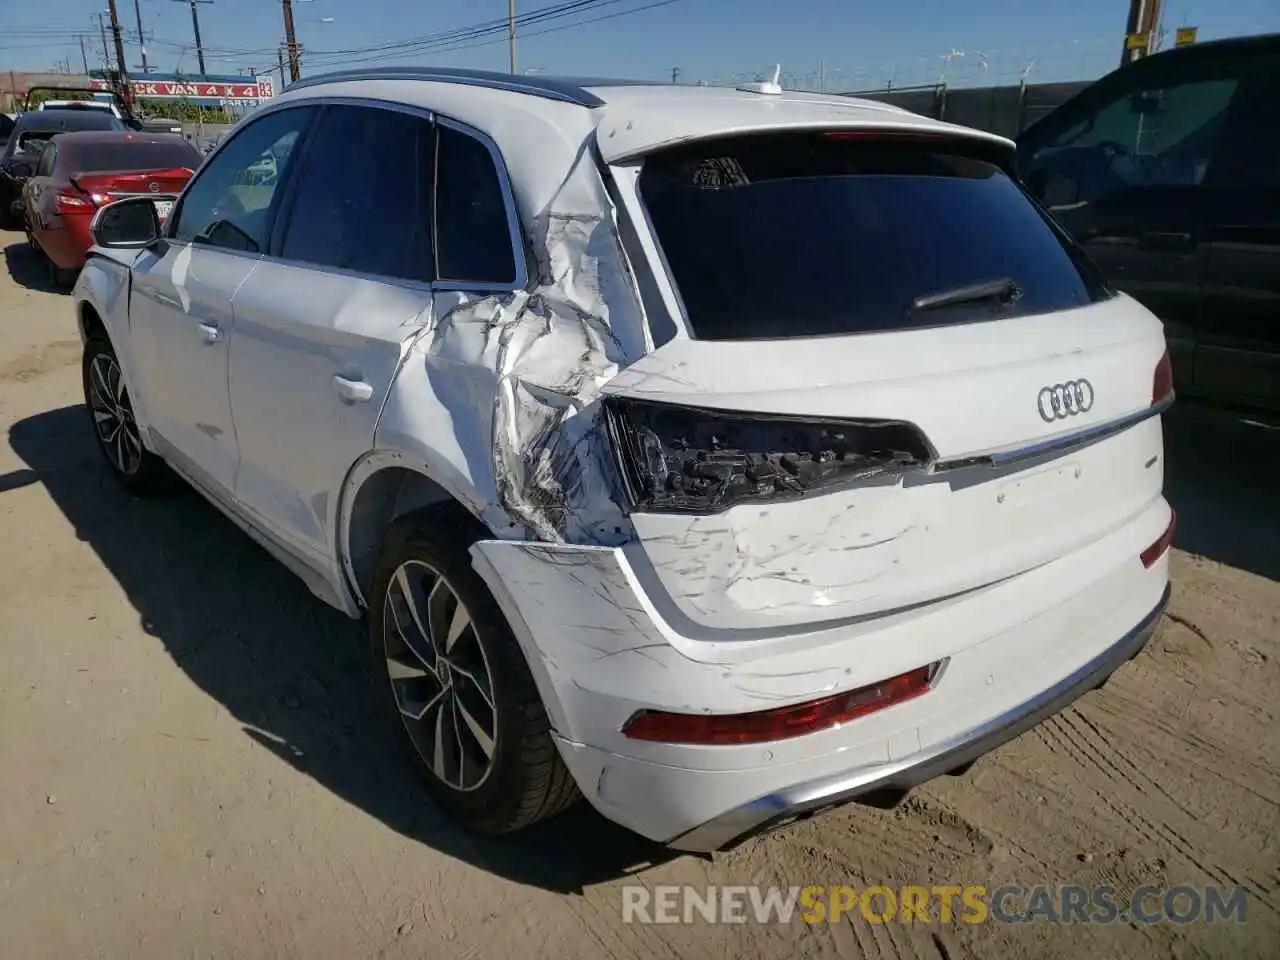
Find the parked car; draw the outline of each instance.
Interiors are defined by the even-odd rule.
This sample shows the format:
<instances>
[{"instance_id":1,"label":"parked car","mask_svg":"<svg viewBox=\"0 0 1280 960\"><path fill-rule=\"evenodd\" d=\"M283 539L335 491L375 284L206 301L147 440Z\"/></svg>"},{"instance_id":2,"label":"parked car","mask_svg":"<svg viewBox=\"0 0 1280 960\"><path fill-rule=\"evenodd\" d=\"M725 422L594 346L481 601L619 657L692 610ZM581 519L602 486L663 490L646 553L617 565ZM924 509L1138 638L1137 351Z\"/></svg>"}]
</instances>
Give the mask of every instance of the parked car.
<instances>
[{"instance_id":1,"label":"parked car","mask_svg":"<svg viewBox=\"0 0 1280 960\"><path fill-rule=\"evenodd\" d=\"M54 286L69 286L77 276L92 242L89 225L98 208L127 195L178 194L204 157L183 138L172 135L114 131L59 134L47 142L32 177L25 184L23 202L30 244L44 255ZM157 200L157 213L162 223L173 204L173 200Z\"/></svg>"},{"instance_id":2,"label":"parked car","mask_svg":"<svg viewBox=\"0 0 1280 960\"><path fill-rule=\"evenodd\" d=\"M163 227L146 198L119 200L95 216L95 246L75 289L89 418L110 469L130 491L156 490L170 465L339 611L366 619L374 692L432 795L466 827L493 834L525 826L585 796L605 817L678 848L706 851L854 798L884 804L931 777L957 771L1099 684L1145 644L1167 602L1173 514L1162 495L1161 413L1173 398L1161 323L1142 305L1110 289L1074 243L1015 184L1011 141L874 104L760 86L735 90L398 68L306 79L238 125L195 174ZM257 177L267 156L277 158L269 183Z\"/></svg>"},{"instance_id":3,"label":"parked car","mask_svg":"<svg viewBox=\"0 0 1280 960\"><path fill-rule=\"evenodd\" d=\"M0 156L0 229L21 229L25 220L22 200L24 183L33 173L40 154L49 138L61 133L85 130L125 130L124 124L115 117L95 111L26 111L18 117L8 143Z\"/></svg>"},{"instance_id":4,"label":"parked car","mask_svg":"<svg viewBox=\"0 0 1280 960\"><path fill-rule=\"evenodd\" d=\"M1106 76L1024 132L1018 140L1018 171L1033 193L1075 237L1113 283L1148 307L1165 322L1179 392L1219 402L1280 410L1280 120L1280 34L1196 44L1147 57Z\"/></svg>"}]
</instances>

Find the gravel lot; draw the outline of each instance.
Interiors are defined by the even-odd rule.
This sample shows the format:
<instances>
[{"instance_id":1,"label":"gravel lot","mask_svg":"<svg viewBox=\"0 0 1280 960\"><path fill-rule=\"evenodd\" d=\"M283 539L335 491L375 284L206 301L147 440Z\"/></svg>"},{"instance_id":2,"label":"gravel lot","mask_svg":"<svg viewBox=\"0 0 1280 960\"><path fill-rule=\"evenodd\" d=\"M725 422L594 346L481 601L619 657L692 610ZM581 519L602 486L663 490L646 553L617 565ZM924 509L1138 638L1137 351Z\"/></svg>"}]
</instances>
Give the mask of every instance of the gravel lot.
<instances>
[{"instance_id":1,"label":"gravel lot","mask_svg":"<svg viewBox=\"0 0 1280 960\"><path fill-rule=\"evenodd\" d=\"M328 609L192 492L150 502L124 496L100 466L81 403L79 349L68 297L46 289L39 264L17 233L0 233L0 518L0 932L6 957L477 957L902 957L1280 956L1280 540L1280 429L1182 404L1167 423L1170 495L1181 514L1172 611L1145 652L1077 706L980 762L965 776L931 784L894 812L847 807L713 858L676 857L603 822L584 805L522 837L490 842L468 840L435 815L372 720L360 667L360 629ZM622 884L984 884L1010 884L1112 884L1123 893L1143 883L1242 886L1248 890L1246 924L1139 925L872 925L855 914L831 925L628 925L621 922Z\"/></svg>"}]
</instances>

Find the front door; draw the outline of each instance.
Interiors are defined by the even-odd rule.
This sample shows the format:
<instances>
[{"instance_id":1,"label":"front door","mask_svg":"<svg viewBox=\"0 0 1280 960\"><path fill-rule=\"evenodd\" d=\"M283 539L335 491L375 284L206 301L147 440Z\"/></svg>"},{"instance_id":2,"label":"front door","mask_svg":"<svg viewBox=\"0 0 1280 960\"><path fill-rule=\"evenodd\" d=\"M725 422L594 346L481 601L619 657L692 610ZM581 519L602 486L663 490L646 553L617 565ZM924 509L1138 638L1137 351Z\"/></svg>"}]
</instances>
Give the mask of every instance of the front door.
<instances>
[{"instance_id":1,"label":"front door","mask_svg":"<svg viewBox=\"0 0 1280 960\"><path fill-rule=\"evenodd\" d=\"M231 347L230 392L241 456L235 497L273 537L318 565L333 560L338 496L349 470L373 445L378 416L410 339L430 318L434 264L431 245L432 123L428 115L387 107L345 104L329 106L318 120L282 214L271 252L235 294L236 333Z\"/></svg>"},{"instance_id":2,"label":"front door","mask_svg":"<svg viewBox=\"0 0 1280 960\"><path fill-rule=\"evenodd\" d=\"M171 217L166 237L155 249L144 251L135 262L130 308L131 365L139 385L135 395L152 435L158 435L163 454L175 459L200 482L217 492L228 493L233 489L239 454L227 386L229 346L236 327L231 298L257 266L269 234L278 179L259 179L252 170L263 154L284 144L290 150L304 130L310 110L300 109L270 113L238 132L215 157L198 172Z\"/></svg>"},{"instance_id":3,"label":"front door","mask_svg":"<svg viewBox=\"0 0 1280 960\"><path fill-rule=\"evenodd\" d=\"M1245 76L1243 89L1227 128L1222 149L1210 175L1206 221L1208 256L1205 279L1206 306L1195 358L1196 381L1199 392L1217 401L1280 410L1280 55L1254 60Z\"/></svg>"}]
</instances>

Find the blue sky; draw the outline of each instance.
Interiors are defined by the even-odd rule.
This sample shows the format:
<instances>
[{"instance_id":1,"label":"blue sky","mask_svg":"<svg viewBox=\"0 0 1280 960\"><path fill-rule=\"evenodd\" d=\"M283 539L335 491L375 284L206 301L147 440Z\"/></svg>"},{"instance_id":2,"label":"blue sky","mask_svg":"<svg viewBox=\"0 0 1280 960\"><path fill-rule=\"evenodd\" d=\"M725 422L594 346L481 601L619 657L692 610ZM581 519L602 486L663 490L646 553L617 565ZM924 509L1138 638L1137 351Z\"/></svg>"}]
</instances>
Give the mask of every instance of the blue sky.
<instances>
[{"instance_id":1,"label":"blue sky","mask_svg":"<svg viewBox=\"0 0 1280 960\"><path fill-rule=\"evenodd\" d=\"M779 63L799 82L816 85L820 70L830 89L858 89L881 85L892 76L897 85L932 82L945 72L953 82L971 83L1015 80L1024 69L1033 80L1099 76L1117 64L1128 0L1069 0L1063 4L1020 0L877 0L671 0L665 6L518 41L518 69L561 73L668 78L678 65L682 81L728 81ZM298 39L304 44L303 73L359 64L367 55L334 52L399 42L506 16L506 0L294 0ZM81 59L75 33L85 33L91 67L102 58L94 12L106 8L106 0L59 0L42 3L0 0L0 69L48 69L56 60L67 59L78 72ZM229 73L272 66L283 30L278 0L215 0L198 7L209 73ZM1280 31L1280 3L1275 0L1167 0L1165 26L1197 25L1202 39L1246 33ZM140 0L151 64L163 71L195 70L190 11L185 0ZM504 41L457 51L382 57L380 64L416 62L506 70L508 50ZM655 0L612 0L603 7L527 30L545 29L649 5ZM116 0L129 38L135 35L133 0ZM517 0L518 13L527 13L556 0ZM132 69L140 60L132 42L127 49ZM944 60L950 50L964 54Z\"/></svg>"}]
</instances>

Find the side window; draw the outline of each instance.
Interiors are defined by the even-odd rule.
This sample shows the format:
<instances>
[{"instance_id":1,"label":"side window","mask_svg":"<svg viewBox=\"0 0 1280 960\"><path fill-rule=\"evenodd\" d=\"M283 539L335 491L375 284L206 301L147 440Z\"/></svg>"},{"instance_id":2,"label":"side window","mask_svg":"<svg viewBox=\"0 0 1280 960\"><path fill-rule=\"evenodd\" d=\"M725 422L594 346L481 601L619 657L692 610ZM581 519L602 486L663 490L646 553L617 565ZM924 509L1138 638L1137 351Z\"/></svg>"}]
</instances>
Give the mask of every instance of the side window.
<instances>
[{"instance_id":1,"label":"side window","mask_svg":"<svg viewBox=\"0 0 1280 960\"><path fill-rule=\"evenodd\" d=\"M1212 76L1185 79L1171 76L1166 83L1156 78L1125 86L1118 94L1040 145L1027 164L1024 176L1033 193L1051 208L1100 199L1111 193L1129 188L1195 186L1203 183L1213 161L1239 82L1222 68Z\"/></svg>"},{"instance_id":2,"label":"side window","mask_svg":"<svg viewBox=\"0 0 1280 960\"><path fill-rule=\"evenodd\" d=\"M430 206L433 129L431 121L402 111L373 107L338 105L327 108L309 145L280 253L285 259L378 275L427 282L433 279Z\"/></svg>"},{"instance_id":3,"label":"side window","mask_svg":"<svg viewBox=\"0 0 1280 960\"><path fill-rule=\"evenodd\" d=\"M517 272L512 237L502 183L488 148L478 140L446 125L439 124L436 162L436 245L439 281L464 285L468 283L516 284Z\"/></svg>"},{"instance_id":4,"label":"side window","mask_svg":"<svg viewBox=\"0 0 1280 960\"><path fill-rule=\"evenodd\" d=\"M300 140L314 113L314 108L302 107L268 114L237 132L216 157L204 164L182 200L170 235L173 239L241 251L262 252L267 248L273 202Z\"/></svg>"}]
</instances>

